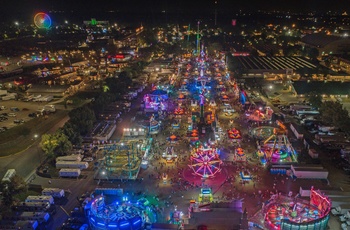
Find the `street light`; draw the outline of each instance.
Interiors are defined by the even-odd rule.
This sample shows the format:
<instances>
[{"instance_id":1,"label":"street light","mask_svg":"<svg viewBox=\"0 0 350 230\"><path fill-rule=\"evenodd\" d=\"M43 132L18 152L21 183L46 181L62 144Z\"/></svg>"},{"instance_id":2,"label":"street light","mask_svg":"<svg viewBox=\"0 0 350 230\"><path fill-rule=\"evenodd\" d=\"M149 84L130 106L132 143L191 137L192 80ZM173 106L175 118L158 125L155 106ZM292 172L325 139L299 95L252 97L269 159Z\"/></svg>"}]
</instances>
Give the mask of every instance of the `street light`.
<instances>
[{"instance_id":1,"label":"street light","mask_svg":"<svg viewBox=\"0 0 350 230\"><path fill-rule=\"evenodd\" d=\"M42 162L41 155L39 145L38 143L36 146L37 150L36 150L38 154L39 158L40 166ZM34 134L34 141L35 143L38 138L40 136L38 134Z\"/></svg>"}]
</instances>

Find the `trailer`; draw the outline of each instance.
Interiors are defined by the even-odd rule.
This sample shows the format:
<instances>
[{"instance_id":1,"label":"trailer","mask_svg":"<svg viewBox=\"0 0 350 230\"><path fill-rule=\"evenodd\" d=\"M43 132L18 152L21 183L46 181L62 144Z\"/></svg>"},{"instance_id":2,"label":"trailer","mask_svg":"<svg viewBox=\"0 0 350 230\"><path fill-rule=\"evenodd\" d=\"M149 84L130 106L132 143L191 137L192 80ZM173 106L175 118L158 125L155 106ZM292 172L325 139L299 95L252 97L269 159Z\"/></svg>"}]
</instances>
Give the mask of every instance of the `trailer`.
<instances>
[{"instance_id":1,"label":"trailer","mask_svg":"<svg viewBox=\"0 0 350 230\"><path fill-rule=\"evenodd\" d=\"M19 220L21 221L17 221L14 225L15 228L13 229L29 230L33 230L37 229L39 224L38 225L38 221L34 220L35 221L31 220Z\"/></svg>"},{"instance_id":2,"label":"trailer","mask_svg":"<svg viewBox=\"0 0 350 230\"><path fill-rule=\"evenodd\" d=\"M44 188L43 192L42 190L42 195L45 196L51 196L55 198L61 198L65 196L65 193L63 189L57 188Z\"/></svg>"},{"instance_id":3,"label":"trailer","mask_svg":"<svg viewBox=\"0 0 350 230\"><path fill-rule=\"evenodd\" d=\"M82 159L83 158L81 154L73 154L71 155L58 157L56 158L56 162L63 161L73 161L80 162Z\"/></svg>"},{"instance_id":4,"label":"trailer","mask_svg":"<svg viewBox=\"0 0 350 230\"><path fill-rule=\"evenodd\" d=\"M89 165L88 162L72 161L60 161L56 162L56 168L59 169L67 168L76 169L87 169Z\"/></svg>"},{"instance_id":5,"label":"trailer","mask_svg":"<svg viewBox=\"0 0 350 230\"><path fill-rule=\"evenodd\" d=\"M293 175L293 177L300 179L327 179L328 177L329 172L325 169L321 167L303 166L295 166L291 165L291 171Z\"/></svg>"},{"instance_id":6,"label":"trailer","mask_svg":"<svg viewBox=\"0 0 350 230\"><path fill-rule=\"evenodd\" d=\"M59 176L62 177L79 177L81 173L81 170L79 169L64 168L59 171Z\"/></svg>"},{"instance_id":7,"label":"trailer","mask_svg":"<svg viewBox=\"0 0 350 230\"><path fill-rule=\"evenodd\" d=\"M54 198L50 195L51 196L46 196L40 195L38 196L28 196L25 201L25 203L39 202L44 203L54 204Z\"/></svg>"},{"instance_id":8,"label":"trailer","mask_svg":"<svg viewBox=\"0 0 350 230\"><path fill-rule=\"evenodd\" d=\"M34 221L38 221L38 223L41 223L48 222L49 218L50 218L50 214L46 212L22 212L17 218L20 220L26 221L27 220Z\"/></svg>"},{"instance_id":9,"label":"trailer","mask_svg":"<svg viewBox=\"0 0 350 230\"><path fill-rule=\"evenodd\" d=\"M34 212L41 211L45 211L45 212L49 210L51 206L50 203L46 202L22 202L12 206L12 209L15 211L21 212L26 211L30 211Z\"/></svg>"}]
</instances>

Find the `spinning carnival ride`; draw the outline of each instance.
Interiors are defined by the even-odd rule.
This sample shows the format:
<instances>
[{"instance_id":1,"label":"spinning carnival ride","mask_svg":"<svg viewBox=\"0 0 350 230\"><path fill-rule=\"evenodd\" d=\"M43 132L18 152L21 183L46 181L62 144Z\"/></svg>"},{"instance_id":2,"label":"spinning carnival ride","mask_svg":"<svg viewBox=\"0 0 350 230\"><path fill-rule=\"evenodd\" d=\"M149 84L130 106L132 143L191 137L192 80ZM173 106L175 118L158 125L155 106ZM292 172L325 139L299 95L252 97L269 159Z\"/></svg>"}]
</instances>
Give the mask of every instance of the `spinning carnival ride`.
<instances>
[{"instance_id":1,"label":"spinning carnival ride","mask_svg":"<svg viewBox=\"0 0 350 230\"><path fill-rule=\"evenodd\" d=\"M222 162L219 158L219 154L217 152L216 148L213 148L208 146L204 147L205 146L201 146L198 148L194 148L191 154L191 163L189 166L193 171L195 175L197 175L203 178L210 178L214 177L217 173L221 172L221 166Z\"/></svg>"},{"instance_id":2,"label":"spinning carnival ride","mask_svg":"<svg viewBox=\"0 0 350 230\"><path fill-rule=\"evenodd\" d=\"M267 159L270 159L272 163L283 162L281 161L292 162L296 162L297 158L296 153L289 141L287 135L286 137L286 132L287 132L286 128L281 122L277 121L277 123L280 128L276 128L273 130L273 134L262 142L263 143L258 144L258 155L262 160L265 163Z\"/></svg>"},{"instance_id":3,"label":"spinning carnival ride","mask_svg":"<svg viewBox=\"0 0 350 230\"><path fill-rule=\"evenodd\" d=\"M127 201L119 202L113 202L109 204L105 204L105 196L99 196L86 205L85 210L87 214L89 220L90 228L94 230L107 230L116 229L114 230L133 229L137 230L139 229L143 229L145 223L153 223L156 219L156 215L153 210L149 207L149 203L146 199L142 198L135 203Z\"/></svg>"}]
</instances>

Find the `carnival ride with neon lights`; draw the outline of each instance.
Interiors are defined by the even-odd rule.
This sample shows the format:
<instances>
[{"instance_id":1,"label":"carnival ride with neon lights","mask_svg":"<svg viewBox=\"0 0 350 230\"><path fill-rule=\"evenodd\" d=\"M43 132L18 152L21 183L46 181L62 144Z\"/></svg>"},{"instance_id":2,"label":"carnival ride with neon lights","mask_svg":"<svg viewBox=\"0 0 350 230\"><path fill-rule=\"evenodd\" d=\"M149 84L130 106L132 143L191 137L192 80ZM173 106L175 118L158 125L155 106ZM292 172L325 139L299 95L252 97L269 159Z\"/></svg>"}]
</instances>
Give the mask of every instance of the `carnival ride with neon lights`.
<instances>
[{"instance_id":1,"label":"carnival ride with neon lights","mask_svg":"<svg viewBox=\"0 0 350 230\"><path fill-rule=\"evenodd\" d=\"M34 22L35 26L39 28L40 29L49 29L51 26L52 21L51 20L50 16L48 14L41 12L39 13L37 13L34 17Z\"/></svg>"},{"instance_id":2,"label":"carnival ride with neon lights","mask_svg":"<svg viewBox=\"0 0 350 230\"><path fill-rule=\"evenodd\" d=\"M328 197L324 195L319 191L317 191L311 188L310 197L310 201L303 200L289 197L282 196L278 197L275 196L269 204L264 208L265 218L265 226L269 229L273 230L290 229L316 229L323 230L327 229L328 225L329 214L331 209L331 202Z\"/></svg>"},{"instance_id":3,"label":"carnival ride with neon lights","mask_svg":"<svg viewBox=\"0 0 350 230\"><path fill-rule=\"evenodd\" d=\"M189 166L193 171L194 174L201 177L202 178L211 178L215 176L216 174L221 172L221 166L222 162L219 157L219 155L216 148L212 148L211 146L204 146L202 145L198 147L200 148L193 148L190 159L191 162Z\"/></svg>"},{"instance_id":4,"label":"carnival ride with neon lights","mask_svg":"<svg viewBox=\"0 0 350 230\"><path fill-rule=\"evenodd\" d=\"M261 143L258 142L258 156L264 158L271 159L269 160L273 163L282 162L297 162L297 155L295 151L290 143L286 134L287 132L286 128L282 122L278 121L276 121L276 122L279 127L280 128L275 128L273 134Z\"/></svg>"},{"instance_id":5,"label":"carnival ride with neon lights","mask_svg":"<svg viewBox=\"0 0 350 230\"><path fill-rule=\"evenodd\" d=\"M165 151L166 152L163 152L162 156L166 161L167 163L171 163L178 157L176 153L175 155L174 147L172 146L168 146Z\"/></svg>"},{"instance_id":6,"label":"carnival ride with neon lights","mask_svg":"<svg viewBox=\"0 0 350 230\"><path fill-rule=\"evenodd\" d=\"M85 206L85 213L88 213L88 218L91 229L96 230L107 230L114 229L118 230L129 229L143 229L145 223L154 223L156 220L156 214L149 204L149 202L144 198L139 199L136 203L125 200L119 202L114 201L109 204L105 204L105 198L102 194L102 196L98 196L90 202Z\"/></svg>"},{"instance_id":7,"label":"carnival ride with neon lights","mask_svg":"<svg viewBox=\"0 0 350 230\"><path fill-rule=\"evenodd\" d=\"M149 134L158 134L160 129L160 125L158 121L155 119L155 115L153 114L152 114L149 120L144 120L142 124L141 125L144 129L148 130Z\"/></svg>"},{"instance_id":8,"label":"carnival ride with neon lights","mask_svg":"<svg viewBox=\"0 0 350 230\"><path fill-rule=\"evenodd\" d=\"M165 111L163 110L167 110L168 106L168 96L166 91L157 89L148 94L146 94L143 99L144 103L144 110L147 112L156 112L160 110Z\"/></svg>"}]
</instances>

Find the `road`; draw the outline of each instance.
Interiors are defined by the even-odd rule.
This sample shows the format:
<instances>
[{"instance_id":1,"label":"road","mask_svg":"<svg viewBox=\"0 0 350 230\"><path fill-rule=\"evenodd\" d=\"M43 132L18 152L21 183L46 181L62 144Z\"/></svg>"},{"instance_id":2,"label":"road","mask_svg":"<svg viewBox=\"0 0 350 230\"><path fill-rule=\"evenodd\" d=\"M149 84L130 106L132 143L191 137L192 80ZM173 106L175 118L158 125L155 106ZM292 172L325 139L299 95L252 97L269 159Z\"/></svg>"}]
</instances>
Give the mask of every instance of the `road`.
<instances>
[{"instance_id":1,"label":"road","mask_svg":"<svg viewBox=\"0 0 350 230\"><path fill-rule=\"evenodd\" d=\"M44 154L39 147L40 137L34 144L30 146L25 150L16 154L5 157L1 157L0 164L1 169L0 174L4 175L8 169L16 169L17 174L25 179L27 179L40 164L41 161L44 160ZM48 133L52 133L65 124L70 117L66 116L61 121L57 123L50 129Z\"/></svg>"}]
</instances>

